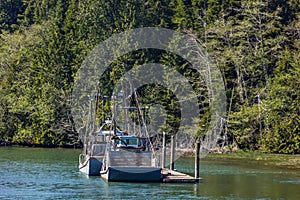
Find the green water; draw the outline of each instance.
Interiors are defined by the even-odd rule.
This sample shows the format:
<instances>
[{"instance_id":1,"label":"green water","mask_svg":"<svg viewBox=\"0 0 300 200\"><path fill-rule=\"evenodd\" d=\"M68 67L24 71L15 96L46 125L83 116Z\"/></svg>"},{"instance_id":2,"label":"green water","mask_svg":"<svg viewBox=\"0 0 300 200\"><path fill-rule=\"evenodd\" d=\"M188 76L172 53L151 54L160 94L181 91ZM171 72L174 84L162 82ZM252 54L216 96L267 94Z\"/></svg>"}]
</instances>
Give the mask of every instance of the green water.
<instances>
[{"instance_id":1,"label":"green water","mask_svg":"<svg viewBox=\"0 0 300 200\"><path fill-rule=\"evenodd\" d=\"M174 184L152 183L108 183L97 177L88 177L78 172L78 156L81 150L65 149L51 149L29 148L5 147L7 148L0 148L0 199L300 199L300 169L290 169L273 165L265 165L264 161L254 162L249 162L245 159L207 159L201 160L201 177L204 179L198 184ZM179 170L188 173L193 173L193 159L189 158L183 158L176 161L175 167Z\"/></svg>"}]
</instances>

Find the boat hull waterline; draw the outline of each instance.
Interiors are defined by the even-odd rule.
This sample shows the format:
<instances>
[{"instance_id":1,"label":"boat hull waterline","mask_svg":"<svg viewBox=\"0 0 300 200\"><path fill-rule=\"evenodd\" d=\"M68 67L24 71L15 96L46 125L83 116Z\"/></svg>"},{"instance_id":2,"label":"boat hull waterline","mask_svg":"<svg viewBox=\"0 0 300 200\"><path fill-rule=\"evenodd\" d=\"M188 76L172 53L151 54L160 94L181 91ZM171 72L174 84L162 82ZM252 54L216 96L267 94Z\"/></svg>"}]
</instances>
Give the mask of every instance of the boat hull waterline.
<instances>
[{"instance_id":1,"label":"boat hull waterline","mask_svg":"<svg viewBox=\"0 0 300 200\"><path fill-rule=\"evenodd\" d=\"M108 181L129 182L160 182L161 180L161 168L151 167L109 167L106 171L102 172L100 172L102 178Z\"/></svg>"},{"instance_id":2,"label":"boat hull waterline","mask_svg":"<svg viewBox=\"0 0 300 200\"><path fill-rule=\"evenodd\" d=\"M90 176L98 176L100 175L100 171L102 167L103 156L98 156L100 157L89 157L84 163L80 163L79 166L79 171L83 173Z\"/></svg>"}]
</instances>

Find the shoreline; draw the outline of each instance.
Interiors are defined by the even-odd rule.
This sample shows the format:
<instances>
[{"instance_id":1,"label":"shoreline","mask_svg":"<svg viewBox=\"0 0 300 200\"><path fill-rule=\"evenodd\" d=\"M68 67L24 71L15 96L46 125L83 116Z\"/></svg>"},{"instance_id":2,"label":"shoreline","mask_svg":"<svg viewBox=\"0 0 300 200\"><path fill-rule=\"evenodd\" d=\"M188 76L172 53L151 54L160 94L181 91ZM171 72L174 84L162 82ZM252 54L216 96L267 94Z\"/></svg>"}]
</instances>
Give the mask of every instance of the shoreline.
<instances>
[{"instance_id":1,"label":"shoreline","mask_svg":"<svg viewBox=\"0 0 300 200\"><path fill-rule=\"evenodd\" d=\"M30 144L26 143L22 144L14 143L7 143L4 142L0 143L0 148L2 147L6 148L4 147L20 147L37 148L61 148L72 149L70 148L77 149L82 149L82 145L80 144L73 144L57 145L48 145L34 144Z\"/></svg>"},{"instance_id":2,"label":"shoreline","mask_svg":"<svg viewBox=\"0 0 300 200\"><path fill-rule=\"evenodd\" d=\"M295 169L300 169L300 154L282 154L268 153L257 150L258 151L252 151L234 150L234 151L222 153L212 151L200 159L206 161L215 160L222 161L231 160L235 160L238 162L253 162L258 164L262 164L268 166L274 166L282 168ZM53 148L74 149L83 149L79 144L61 145L62 146L56 145L37 145L21 144L1 143L0 148L4 148L8 147L11 148L15 147L26 148ZM182 157L194 158L196 152L192 149L182 149L179 151L183 152Z\"/></svg>"}]
</instances>

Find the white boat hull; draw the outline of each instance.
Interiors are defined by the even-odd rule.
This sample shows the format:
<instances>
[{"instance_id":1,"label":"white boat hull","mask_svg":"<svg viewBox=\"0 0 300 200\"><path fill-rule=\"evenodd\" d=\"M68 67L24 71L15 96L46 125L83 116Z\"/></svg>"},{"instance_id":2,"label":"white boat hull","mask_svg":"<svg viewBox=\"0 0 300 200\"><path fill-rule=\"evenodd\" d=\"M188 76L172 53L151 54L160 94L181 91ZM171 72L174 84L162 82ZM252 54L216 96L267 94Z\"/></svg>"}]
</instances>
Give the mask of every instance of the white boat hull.
<instances>
[{"instance_id":1,"label":"white boat hull","mask_svg":"<svg viewBox=\"0 0 300 200\"><path fill-rule=\"evenodd\" d=\"M94 156L96 157L90 157L83 163L79 163L79 168L80 172L85 173L87 175L91 176L95 176L100 175L100 171L102 167L102 163L103 157L97 156L98 157Z\"/></svg>"}]
</instances>

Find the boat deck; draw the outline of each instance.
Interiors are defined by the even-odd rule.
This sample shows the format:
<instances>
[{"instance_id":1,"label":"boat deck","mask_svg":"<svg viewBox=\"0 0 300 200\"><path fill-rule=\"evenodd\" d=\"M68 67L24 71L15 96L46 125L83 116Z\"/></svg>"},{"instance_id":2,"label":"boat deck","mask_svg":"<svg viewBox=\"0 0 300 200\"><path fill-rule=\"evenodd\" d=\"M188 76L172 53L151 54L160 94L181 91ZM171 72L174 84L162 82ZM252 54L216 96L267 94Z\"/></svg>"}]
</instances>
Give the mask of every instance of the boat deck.
<instances>
[{"instance_id":1,"label":"boat deck","mask_svg":"<svg viewBox=\"0 0 300 200\"><path fill-rule=\"evenodd\" d=\"M163 175L162 182L165 183L196 183L203 179L201 178L195 178L187 174L182 173L177 171L175 171L168 169L165 168L161 170Z\"/></svg>"}]
</instances>

